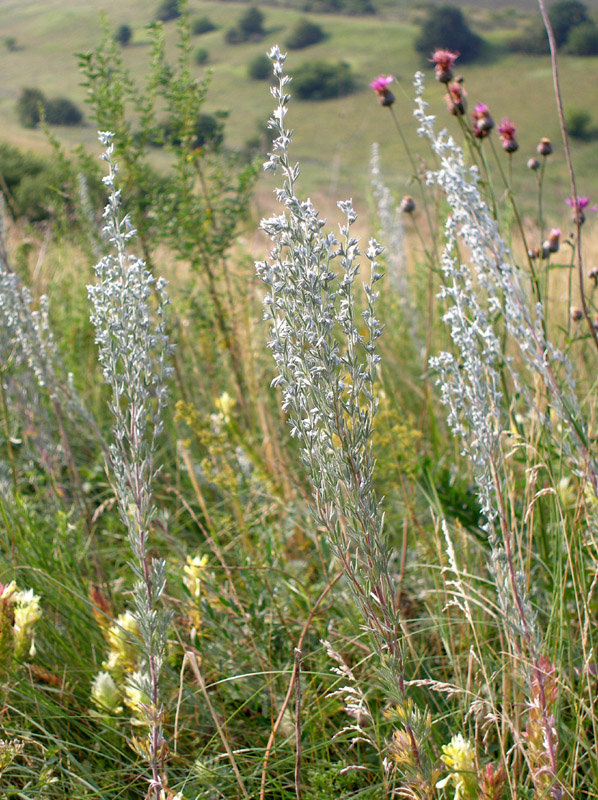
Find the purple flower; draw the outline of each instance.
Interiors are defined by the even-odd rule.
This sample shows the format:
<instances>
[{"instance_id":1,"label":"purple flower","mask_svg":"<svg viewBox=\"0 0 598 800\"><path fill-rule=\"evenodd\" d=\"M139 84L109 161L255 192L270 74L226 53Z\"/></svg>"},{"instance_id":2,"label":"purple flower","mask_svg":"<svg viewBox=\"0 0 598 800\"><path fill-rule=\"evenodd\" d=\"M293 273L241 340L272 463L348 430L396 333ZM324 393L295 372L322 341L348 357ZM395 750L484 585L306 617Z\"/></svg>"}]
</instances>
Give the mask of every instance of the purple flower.
<instances>
[{"instance_id":1,"label":"purple flower","mask_svg":"<svg viewBox=\"0 0 598 800\"><path fill-rule=\"evenodd\" d=\"M571 207L575 209L577 199L577 209L574 213L572 219L575 223L583 224L586 218L584 211L589 205L590 201L590 198L586 196L577 196L577 198L572 197L566 198L565 202ZM594 205L588 210L594 211L598 211L598 206Z\"/></svg>"},{"instance_id":2,"label":"purple flower","mask_svg":"<svg viewBox=\"0 0 598 800\"><path fill-rule=\"evenodd\" d=\"M376 79L369 84L369 85L376 93L382 106L391 106L395 101L394 94L388 89L388 85L395 79L390 75L379 75Z\"/></svg>"}]
</instances>

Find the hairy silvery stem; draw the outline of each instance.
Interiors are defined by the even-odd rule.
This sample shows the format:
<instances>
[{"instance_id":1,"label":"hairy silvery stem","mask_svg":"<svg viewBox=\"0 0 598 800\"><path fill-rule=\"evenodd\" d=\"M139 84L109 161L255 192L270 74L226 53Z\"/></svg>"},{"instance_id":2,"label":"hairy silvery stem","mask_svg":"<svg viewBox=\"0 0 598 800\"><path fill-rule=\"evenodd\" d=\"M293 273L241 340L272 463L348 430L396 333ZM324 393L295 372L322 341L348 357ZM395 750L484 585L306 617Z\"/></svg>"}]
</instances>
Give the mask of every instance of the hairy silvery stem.
<instances>
[{"instance_id":1,"label":"hairy silvery stem","mask_svg":"<svg viewBox=\"0 0 598 800\"><path fill-rule=\"evenodd\" d=\"M127 254L127 244L135 234L128 217L119 218L120 193L115 187L117 168L113 161L112 133L100 133L100 139L107 149L103 157L109 165L109 175L103 179L111 192L104 214L105 224L104 230L113 246L113 252L101 260L95 269L99 282L87 288L94 308L90 318L95 327L100 362L105 380L112 388L111 410L115 419L113 430L114 440L109 449L109 464L114 475L116 493L121 520L126 527L131 548L136 560L132 566L137 580L134 590L135 615L140 635L144 661L136 677L137 688L146 700L140 706L148 726L148 760L151 771L150 796L161 800L164 789L160 772L161 754L164 743L162 732L162 709L159 692L160 672L166 647L170 615L159 608L166 578L166 566L163 560L149 558L147 547L151 524L156 512L152 496L152 482L158 470L153 466L156 438L162 429L161 412L167 403L167 379L172 370L167 363L171 348L165 332L165 314L168 300L163 279L155 281L142 260ZM157 323L152 320L149 302L152 292L157 296Z\"/></svg>"}]
</instances>

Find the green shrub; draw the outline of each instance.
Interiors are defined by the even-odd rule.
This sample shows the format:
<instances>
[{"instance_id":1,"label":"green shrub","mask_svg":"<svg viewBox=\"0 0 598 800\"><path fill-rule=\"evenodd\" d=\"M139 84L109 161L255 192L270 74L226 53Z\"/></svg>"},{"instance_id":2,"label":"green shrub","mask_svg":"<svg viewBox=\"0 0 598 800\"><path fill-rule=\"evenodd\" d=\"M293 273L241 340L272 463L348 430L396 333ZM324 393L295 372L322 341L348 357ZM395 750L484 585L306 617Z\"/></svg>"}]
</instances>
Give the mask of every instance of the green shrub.
<instances>
[{"instance_id":1,"label":"green shrub","mask_svg":"<svg viewBox=\"0 0 598 800\"><path fill-rule=\"evenodd\" d=\"M54 125L71 126L79 125L83 120L83 115L79 108L70 100L65 97L58 97L46 100L44 108L46 121L50 124Z\"/></svg>"},{"instance_id":2,"label":"green shrub","mask_svg":"<svg viewBox=\"0 0 598 800\"><path fill-rule=\"evenodd\" d=\"M156 21L168 22L181 16L181 12L178 0L162 0L156 12L155 17Z\"/></svg>"},{"instance_id":3,"label":"green shrub","mask_svg":"<svg viewBox=\"0 0 598 800\"><path fill-rule=\"evenodd\" d=\"M11 195L20 182L26 177L39 174L46 166L44 161L38 156L30 152L21 149L3 141L0 145L0 173L3 183L6 187Z\"/></svg>"},{"instance_id":4,"label":"green shrub","mask_svg":"<svg viewBox=\"0 0 598 800\"><path fill-rule=\"evenodd\" d=\"M376 13L376 9L371 0L304 0L300 7L303 11L315 13L332 13L352 16L365 15L372 15Z\"/></svg>"},{"instance_id":5,"label":"green shrub","mask_svg":"<svg viewBox=\"0 0 598 800\"><path fill-rule=\"evenodd\" d=\"M531 55L544 55L549 54L550 50L548 37L541 17L539 14L537 20L527 28L522 34L515 36L508 40L508 48L513 52L521 53Z\"/></svg>"},{"instance_id":6,"label":"green shrub","mask_svg":"<svg viewBox=\"0 0 598 800\"><path fill-rule=\"evenodd\" d=\"M126 24L120 25L115 34L115 40L122 46L127 46L132 38L132 30L130 26Z\"/></svg>"},{"instance_id":7,"label":"green shrub","mask_svg":"<svg viewBox=\"0 0 598 800\"><path fill-rule=\"evenodd\" d=\"M10 52L14 52L17 48L17 41L16 37L12 36L6 36L3 41L5 48Z\"/></svg>"},{"instance_id":8,"label":"green shrub","mask_svg":"<svg viewBox=\"0 0 598 800\"><path fill-rule=\"evenodd\" d=\"M249 41L259 41L266 34L263 26L264 16L262 12L255 6L250 6L241 16L238 21L237 25L227 31L225 35L226 42L230 44L237 44Z\"/></svg>"},{"instance_id":9,"label":"green shrub","mask_svg":"<svg viewBox=\"0 0 598 800\"><path fill-rule=\"evenodd\" d=\"M224 121L226 114L222 112L212 114L201 112L198 116L194 131L194 137L191 143L191 148L209 148L215 150L219 149L224 139ZM169 145L178 147L182 146L182 138L181 133L173 119L168 119L159 125L157 130L151 141L151 145L159 147Z\"/></svg>"},{"instance_id":10,"label":"green shrub","mask_svg":"<svg viewBox=\"0 0 598 800\"><path fill-rule=\"evenodd\" d=\"M449 5L431 9L422 26L421 32L415 43L416 51L427 59L436 48L446 48L458 52L460 56L460 62L472 61L479 56L483 45L483 40L470 29L460 9Z\"/></svg>"},{"instance_id":11,"label":"green shrub","mask_svg":"<svg viewBox=\"0 0 598 800\"><path fill-rule=\"evenodd\" d=\"M326 37L320 26L309 20L304 18L297 21L291 30L285 42L285 46L290 49L302 49L322 41Z\"/></svg>"},{"instance_id":12,"label":"green shrub","mask_svg":"<svg viewBox=\"0 0 598 800\"><path fill-rule=\"evenodd\" d=\"M22 126L26 128L35 128L39 123L41 119L41 109L45 108L46 99L44 95L39 89L33 88L23 88L17 102L17 116Z\"/></svg>"},{"instance_id":13,"label":"green shrub","mask_svg":"<svg viewBox=\"0 0 598 800\"><path fill-rule=\"evenodd\" d=\"M194 60L197 65L202 65L208 62L209 56L209 52L206 48L198 47L194 53Z\"/></svg>"},{"instance_id":14,"label":"green shrub","mask_svg":"<svg viewBox=\"0 0 598 800\"><path fill-rule=\"evenodd\" d=\"M215 30L217 26L211 21L209 17L204 16L195 19L192 23L192 33L195 35L201 35Z\"/></svg>"},{"instance_id":15,"label":"green shrub","mask_svg":"<svg viewBox=\"0 0 598 800\"><path fill-rule=\"evenodd\" d=\"M65 97L56 97L48 100L39 89L31 88L26 88L21 91L17 104L17 115L22 125L27 128L35 128L42 119L42 111L48 124L72 126L80 124L83 119L83 114L73 102Z\"/></svg>"},{"instance_id":16,"label":"green shrub","mask_svg":"<svg viewBox=\"0 0 598 800\"><path fill-rule=\"evenodd\" d=\"M272 74L272 65L270 59L264 54L258 54L250 60L247 70L248 77L254 80L267 80Z\"/></svg>"},{"instance_id":17,"label":"green shrub","mask_svg":"<svg viewBox=\"0 0 598 800\"><path fill-rule=\"evenodd\" d=\"M294 93L298 98L306 100L320 100L333 98L348 94L355 88L355 82L349 65L344 62L333 63L322 61L313 61L305 63L296 69L293 81Z\"/></svg>"},{"instance_id":18,"label":"green shrub","mask_svg":"<svg viewBox=\"0 0 598 800\"><path fill-rule=\"evenodd\" d=\"M558 0L548 9L548 14L553 30L557 47L559 48L566 44L570 32L573 28L586 23L591 23L586 5L578 0Z\"/></svg>"},{"instance_id":19,"label":"green shrub","mask_svg":"<svg viewBox=\"0 0 598 800\"><path fill-rule=\"evenodd\" d=\"M579 25L570 30L566 44L566 49L568 53L580 56L591 56L598 55L598 26L590 21Z\"/></svg>"},{"instance_id":20,"label":"green shrub","mask_svg":"<svg viewBox=\"0 0 598 800\"><path fill-rule=\"evenodd\" d=\"M569 108L565 114L565 120L567 131L571 137L582 140L590 140L593 136L593 132L590 127L592 119L589 111L584 108Z\"/></svg>"}]
</instances>

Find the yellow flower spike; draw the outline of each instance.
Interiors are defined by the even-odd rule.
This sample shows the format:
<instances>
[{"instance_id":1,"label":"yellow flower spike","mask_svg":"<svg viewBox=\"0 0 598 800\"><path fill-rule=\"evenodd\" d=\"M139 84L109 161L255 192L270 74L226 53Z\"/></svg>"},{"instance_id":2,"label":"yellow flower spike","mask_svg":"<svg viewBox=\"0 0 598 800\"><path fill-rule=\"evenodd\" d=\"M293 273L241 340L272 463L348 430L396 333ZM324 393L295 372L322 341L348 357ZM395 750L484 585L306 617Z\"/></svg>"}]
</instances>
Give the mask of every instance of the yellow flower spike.
<instances>
[{"instance_id":1,"label":"yellow flower spike","mask_svg":"<svg viewBox=\"0 0 598 800\"><path fill-rule=\"evenodd\" d=\"M97 674L92 683L91 690L91 698L101 711L107 711L117 715L123 711L123 707L119 705L121 699L116 685L112 677L108 672L102 671Z\"/></svg>"},{"instance_id":2,"label":"yellow flower spike","mask_svg":"<svg viewBox=\"0 0 598 800\"><path fill-rule=\"evenodd\" d=\"M35 646L33 632L35 624L41 616L40 597L34 594L33 589L23 591L14 591L11 596L14 606L14 614L13 633L15 644L15 651L17 655L21 652L30 641L29 654L32 658L35 654Z\"/></svg>"},{"instance_id":3,"label":"yellow flower spike","mask_svg":"<svg viewBox=\"0 0 598 800\"><path fill-rule=\"evenodd\" d=\"M119 669L126 671L134 669L138 647L130 639L139 639L139 632L137 622L133 614L128 611L119 615L113 625L108 629L106 637L109 648L108 660L102 665L108 670Z\"/></svg>"},{"instance_id":4,"label":"yellow flower spike","mask_svg":"<svg viewBox=\"0 0 598 800\"><path fill-rule=\"evenodd\" d=\"M201 584L202 574L208 562L208 555L196 556L192 558L188 555L186 559L186 564L183 569L184 571L184 583L193 598L199 599L201 592Z\"/></svg>"},{"instance_id":5,"label":"yellow flower spike","mask_svg":"<svg viewBox=\"0 0 598 800\"><path fill-rule=\"evenodd\" d=\"M147 715L143 708L151 706L151 701L149 697L140 687L142 676L141 672L136 672L128 677L124 685L124 696L125 703L134 715L141 718L133 720L136 724L146 724L146 719Z\"/></svg>"},{"instance_id":6,"label":"yellow flower spike","mask_svg":"<svg viewBox=\"0 0 598 800\"><path fill-rule=\"evenodd\" d=\"M230 422L230 415L237 402L225 391L216 401L216 406L222 417L224 422L226 423Z\"/></svg>"},{"instance_id":7,"label":"yellow flower spike","mask_svg":"<svg viewBox=\"0 0 598 800\"><path fill-rule=\"evenodd\" d=\"M443 754L440 759L450 769L450 774L435 784L437 788L443 788L453 782L455 789L454 800L476 800L478 787L477 776L475 770L475 752L470 742L460 733L452 737L449 743L442 746Z\"/></svg>"}]
</instances>

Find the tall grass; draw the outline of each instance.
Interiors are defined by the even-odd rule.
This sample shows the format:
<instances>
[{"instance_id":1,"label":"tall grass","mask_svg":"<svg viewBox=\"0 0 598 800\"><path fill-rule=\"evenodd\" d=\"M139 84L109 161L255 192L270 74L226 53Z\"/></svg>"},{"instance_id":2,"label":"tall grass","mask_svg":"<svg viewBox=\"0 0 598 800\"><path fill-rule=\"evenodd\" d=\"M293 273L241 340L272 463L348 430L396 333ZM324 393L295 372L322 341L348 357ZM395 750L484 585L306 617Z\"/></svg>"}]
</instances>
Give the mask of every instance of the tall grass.
<instances>
[{"instance_id":1,"label":"tall grass","mask_svg":"<svg viewBox=\"0 0 598 800\"><path fill-rule=\"evenodd\" d=\"M329 231L311 201L302 195L299 165L293 161L292 85L278 47L271 52L275 75L274 145L266 166L279 174L278 211L261 223L273 249L254 268L240 241L254 172L236 165L227 154L193 147L193 123L208 87L189 84L187 30L182 20L179 62L168 64L159 31L155 33L152 96L144 96L105 43L82 61L98 119L116 124L115 137L104 135L109 161L106 242L90 236L52 240L44 261L29 263L19 245L20 230L7 224L0 250L1 393L0 414L0 794L9 798L261 798L440 798L465 800L598 797L596 689L597 476L595 442L594 276L579 297L575 258L588 255L595 218L574 199L575 233L552 230L543 199L554 158L541 143L537 218L523 218L515 193L514 133L504 121L496 131L488 108L465 114L463 87L415 78L413 106L421 147L404 156L413 171L409 196L395 202L385 187L386 169L379 156L373 161L373 237L361 255L351 201L339 203L344 219L338 232ZM161 102L173 113L181 137L171 147L172 171L155 183L146 148ZM428 97L445 94L459 128L452 138L429 112ZM85 241L105 249L93 280ZM378 110L381 124L397 132L391 100ZM376 83L385 102L393 83ZM146 263L127 253L138 243Z\"/></svg>"}]
</instances>

